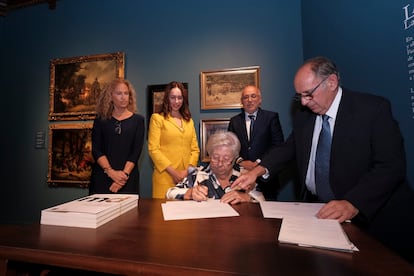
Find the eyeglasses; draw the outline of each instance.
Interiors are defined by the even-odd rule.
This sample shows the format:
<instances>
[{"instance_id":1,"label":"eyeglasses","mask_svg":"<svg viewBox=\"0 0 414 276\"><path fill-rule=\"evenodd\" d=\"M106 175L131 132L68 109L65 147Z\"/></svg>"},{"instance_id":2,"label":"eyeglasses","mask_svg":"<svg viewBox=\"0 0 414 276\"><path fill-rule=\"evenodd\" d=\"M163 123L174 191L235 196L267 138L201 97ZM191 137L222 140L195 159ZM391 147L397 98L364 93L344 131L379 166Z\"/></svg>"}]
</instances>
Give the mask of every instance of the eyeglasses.
<instances>
[{"instance_id":1,"label":"eyeglasses","mask_svg":"<svg viewBox=\"0 0 414 276\"><path fill-rule=\"evenodd\" d=\"M301 101L302 99L303 98L307 100L309 100L313 99L313 93L318 89L321 84L329 78L329 76L325 78L320 82L312 89L307 92L306 92L299 94L298 93L292 98L296 101Z\"/></svg>"},{"instance_id":2,"label":"eyeglasses","mask_svg":"<svg viewBox=\"0 0 414 276\"><path fill-rule=\"evenodd\" d=\"M121 121L117 121L116 123L115 121L115 133L118 135L120 135L122 131L121 126Z\"/></svg>"},{"instance_id":3,"label":"eyeglasses","mask_svg":"<svg viewBox=\"0 0 414 276\"><path fill-rule=\"evenodd\" d=\"M225 158L227 157L222 158L213 156L212 158L211 156L210 163L214 165L218 165L220 162L224 165L231 165L233 163L233 159Z\"/></svg>"}]
</instances>

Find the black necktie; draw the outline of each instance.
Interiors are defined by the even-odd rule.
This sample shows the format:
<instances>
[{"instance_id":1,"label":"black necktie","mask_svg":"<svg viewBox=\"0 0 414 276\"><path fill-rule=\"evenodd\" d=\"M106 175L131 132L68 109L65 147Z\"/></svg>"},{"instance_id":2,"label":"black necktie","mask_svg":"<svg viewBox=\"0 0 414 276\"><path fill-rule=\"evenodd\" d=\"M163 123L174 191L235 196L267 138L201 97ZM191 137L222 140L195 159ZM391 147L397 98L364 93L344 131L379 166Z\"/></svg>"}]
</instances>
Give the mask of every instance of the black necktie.
<instances>
[{"instance_id":1,"label":"black necktie","mask_svg":"<svg viewBox=\"0 0 414 276\"><path fill-rule=\"evenodd\" d=\"M315 179L316 191L317 195L322 201L327 202L333 199L334 196L329 183L330 158L331 150L331 135L330 126L328 121L329 117L328 115L322 115L322 128L320 133L316 152L315 165Z\"/></svg>"},{"instance_id":2,"label":"black necktie","mask_svg":"<svg viewBox=\"0 0 414 276\"><path fill-rule=\"evenodd\" d=\"M250 125L249 136L249 140L253 139L252 138L253 128L255 119L255 115L248 115L248 116L250 119Z\"/></svg>"}]
</instances>

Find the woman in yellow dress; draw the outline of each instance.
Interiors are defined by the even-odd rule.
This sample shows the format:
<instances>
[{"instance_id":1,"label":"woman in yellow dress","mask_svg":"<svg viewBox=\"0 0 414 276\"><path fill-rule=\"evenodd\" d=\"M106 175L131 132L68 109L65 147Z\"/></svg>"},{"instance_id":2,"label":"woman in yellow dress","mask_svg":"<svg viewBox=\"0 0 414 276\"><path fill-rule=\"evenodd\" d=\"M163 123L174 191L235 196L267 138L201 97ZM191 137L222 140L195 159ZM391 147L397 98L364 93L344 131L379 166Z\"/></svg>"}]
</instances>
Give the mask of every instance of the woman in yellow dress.
<instances>
[{"instance_id":1,"label":"woman in yellow dress","mask_svg":"<svg viewBox=\"0 0 414 276\"><path fill-rule=\"evenodd\" d=\"M187 176L189 168L197 165L200 152L193 120L192 121L188 100L188 92L182 83L174 81L168 84L165 91L162 110L161 112L152 114L149 125L148 144L148 151L153 163L152 188L152 194L153 198L165 198L166 191L177 183L181 181Z\"/></svg>"}]
</instances>

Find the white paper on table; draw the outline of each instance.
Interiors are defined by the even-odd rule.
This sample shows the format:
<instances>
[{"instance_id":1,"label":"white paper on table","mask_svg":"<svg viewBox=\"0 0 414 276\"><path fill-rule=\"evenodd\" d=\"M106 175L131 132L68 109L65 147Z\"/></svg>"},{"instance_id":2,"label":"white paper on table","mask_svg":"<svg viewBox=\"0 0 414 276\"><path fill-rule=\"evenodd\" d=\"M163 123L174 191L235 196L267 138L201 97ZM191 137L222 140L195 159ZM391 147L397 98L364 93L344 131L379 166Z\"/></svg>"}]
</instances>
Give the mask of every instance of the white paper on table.
<instances>
[{"instance_id":1,"label":"white paper on table","mask_svg":"<svg viewBox=\"0 0 414 276\"><path fill-rule=\"evenodd\" d=\"M357 247L349 240L340 223L336 220L326 219L291 217L288 217L283 219L278 238L279 242L286 243L296 244L300 246L315 247L348 252L359 251Z\"/></svg>"},{"instance_id":2,"label":"white paper on table","mask_svg":"<svg viewBox=\"0 0 414 276\"><path fill-rule=\"evenodd\" d=\"M234 210L229 204L220 202L220 200L208 199L210 200L199 202L193 200L173 201L169 201L161 204L164 220L196 219L203 218L228 217L239 216L239 213Z\"/></svg>"},{"instance_id":3,"label":"white paper on table","mask_svg":"<svg viewBox=\"0 0 414 276\"><path fill-rule=\"evenodd\" d=\"M261 208L264 218L278 218L280 219L288 217L315 217L315 216L325 203L313 203L291 202L264 201L260 203Z\"/></svg>"}]
</instances>

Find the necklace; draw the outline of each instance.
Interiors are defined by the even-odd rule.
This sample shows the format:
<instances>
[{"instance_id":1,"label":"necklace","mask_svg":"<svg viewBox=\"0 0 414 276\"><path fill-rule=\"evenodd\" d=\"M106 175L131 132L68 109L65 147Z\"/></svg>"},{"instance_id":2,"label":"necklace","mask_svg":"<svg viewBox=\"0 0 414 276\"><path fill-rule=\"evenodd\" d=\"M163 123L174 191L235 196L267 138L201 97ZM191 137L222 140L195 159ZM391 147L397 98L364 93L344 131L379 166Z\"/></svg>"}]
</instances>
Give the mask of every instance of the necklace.
<instances>
[{"instance_id":1,"label":"necklace","mask_svg":"<svg viewBox=\"0 0 414 276\"><path fill-rule=\"evenodd\" d=\"M182 118L181 114L177 112L171 112L170 114L172 118L174 118L175 121L177 125L181 128L183 127Z\"/></svg>"},{"instance_id":2,"label":"necklace","mask_svg":"<svg viewBox=\"0 0 414 276\"><path fill-rule=\"evenodd\" d=\"M112 116L118 120L121 120L129 116L130 112L128 109L125 109L120 111L114 110L113 109Z\"/></svg>"},{"instance_id":3,"label":"necklace","mask_svg":"<svg viewBox=\"0 0 414 276\"><path fill-rule=\"evenodd\" d=\"M176 118L174 117L175 120L177 125L181 128L182 128L182 122L181 118Z\"/></svg>"}]
</instances>

